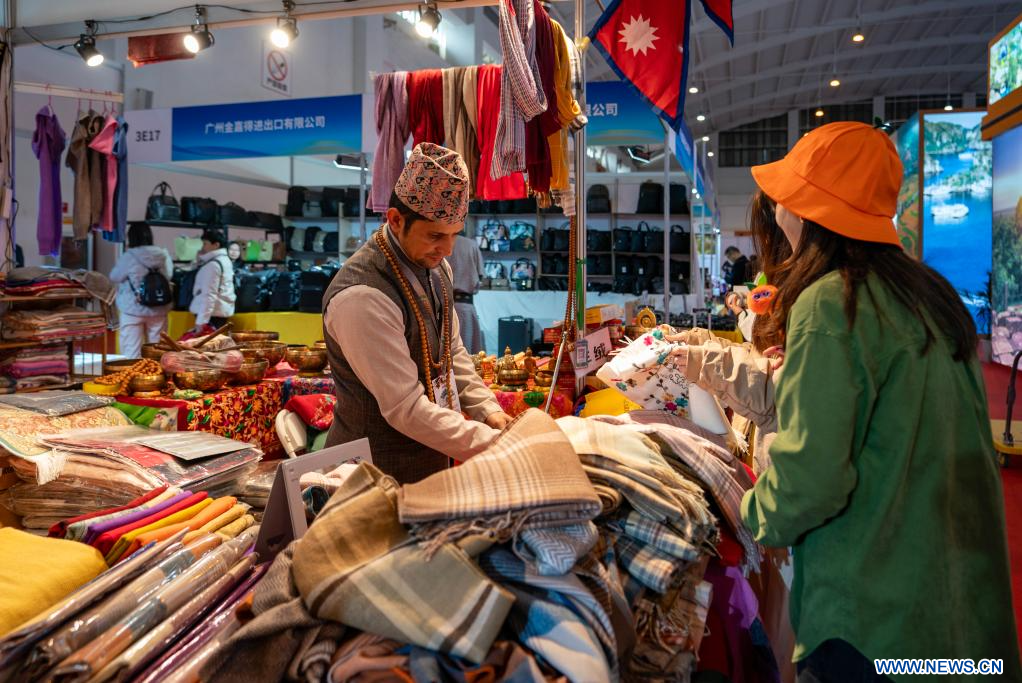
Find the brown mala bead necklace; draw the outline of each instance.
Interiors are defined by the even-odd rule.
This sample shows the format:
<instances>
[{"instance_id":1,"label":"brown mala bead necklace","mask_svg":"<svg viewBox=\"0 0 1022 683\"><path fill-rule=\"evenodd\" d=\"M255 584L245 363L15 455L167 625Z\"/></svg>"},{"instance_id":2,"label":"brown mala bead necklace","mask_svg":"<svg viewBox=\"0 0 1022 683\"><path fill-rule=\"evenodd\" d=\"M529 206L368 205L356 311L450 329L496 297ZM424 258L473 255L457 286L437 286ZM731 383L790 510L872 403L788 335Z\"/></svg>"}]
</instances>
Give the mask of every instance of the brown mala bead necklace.
<instances>
[{"instance_id":1,"label":"brown mala bead necklace","mask_svg":"<svg viewBox=\"0 0 1022 683\"><path fill-rule=\"evenodd\" d=\"M422 349L421 366L424 374L426 391L430 401L436 403L432 381L432 368L440 372L444 366L448 371L445 378L447 389L447 407L453 410L453 389L451 379L451 373L453 366L451 348L452 323L449 312L449 295L442 276L440 281L443 300L441 344L442 350L441 363L434 363L425 321L411 287L387 241L384 226L375 233L374 238L397 278L404 295L410 304L419 329Z\"/></svg>"}]
</instances>

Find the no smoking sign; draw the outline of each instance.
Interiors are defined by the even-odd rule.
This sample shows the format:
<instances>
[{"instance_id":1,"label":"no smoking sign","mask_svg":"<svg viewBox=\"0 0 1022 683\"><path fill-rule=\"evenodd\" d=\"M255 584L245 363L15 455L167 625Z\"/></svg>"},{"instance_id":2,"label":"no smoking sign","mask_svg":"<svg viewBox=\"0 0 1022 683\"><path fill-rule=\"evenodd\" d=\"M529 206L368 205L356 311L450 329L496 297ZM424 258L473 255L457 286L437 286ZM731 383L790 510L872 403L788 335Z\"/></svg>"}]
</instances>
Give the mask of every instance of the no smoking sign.
<instances>
[{"instance_id":1,"label":"no smoking sign","mask_svg":"<svg viewBox=\"0 0 1022 683\"><path fill-rule=\"evenodd\" d=\"M292 93L291 85L293 68L291 62L291 56L286 52L269 44L264 41L261 70L261 85L281 95L290 97Z\"/></svg>"}]
</instances>

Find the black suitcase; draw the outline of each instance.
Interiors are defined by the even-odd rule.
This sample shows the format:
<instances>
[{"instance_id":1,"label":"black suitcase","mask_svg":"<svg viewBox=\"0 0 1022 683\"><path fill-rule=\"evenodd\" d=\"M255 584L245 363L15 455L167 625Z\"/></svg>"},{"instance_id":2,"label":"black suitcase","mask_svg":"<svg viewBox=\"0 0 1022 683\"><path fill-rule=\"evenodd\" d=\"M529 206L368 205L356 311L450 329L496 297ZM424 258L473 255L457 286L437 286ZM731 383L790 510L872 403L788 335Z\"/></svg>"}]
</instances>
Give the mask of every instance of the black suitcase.
<instances>
[{"instance_id":1,"label":"black suitcase","mask_svg":"<svg viewBox=\"0 0 1022 683\"><path fill-rule=\"evenodd\" d=\"M278 273L270 298L269 311L292 311L298 308L301 292L301 272Z\"/></svg>"},{"instance_id":2,"label":"black suitcase","mask_svg":"<svg viewBox=\"0 0 1022 683\"><path fill-rule=\"evenodd\" d=\"M300 285L299 311L309 313L322 313L322 306L323 296L333 276L322 268L315 267L300 273Z\"/></svg>"},{"instance_id":3,"label":"black suitcase","mask_svg":"<svg viewBox=\"0 0 1022 683\"><path fill-rule=\"evenodd\" d=\"M517 316L498 318L498 349L501 355L506 347L510 347L512 354L524 351L530 345L533 335L532 336L533 319Z\"/></svg>"},{"instance_id":4,"label":"black suitcase","mask_svg":"<svg viewBox=\"0 0 1022 683\"><path fill-rule=\"evenodd\" d=\"M235 273L236 302L235 307L236 312L260 312L269 310L270 297L276 276L276 271L254 271L240 270Z\"/></svg>"}]
</instances>

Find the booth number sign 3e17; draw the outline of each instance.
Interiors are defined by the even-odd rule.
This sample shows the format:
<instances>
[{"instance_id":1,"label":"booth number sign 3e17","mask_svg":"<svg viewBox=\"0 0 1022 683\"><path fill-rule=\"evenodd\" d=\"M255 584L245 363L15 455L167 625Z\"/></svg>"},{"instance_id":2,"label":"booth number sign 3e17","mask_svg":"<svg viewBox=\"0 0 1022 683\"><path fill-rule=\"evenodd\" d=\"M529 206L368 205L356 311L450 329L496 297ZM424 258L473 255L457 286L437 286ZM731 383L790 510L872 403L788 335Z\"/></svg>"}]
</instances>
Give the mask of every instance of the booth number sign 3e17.
<instances>
[{"instance_id":1,"label":"booth number sign 3e17","mask_svg":"<svg viewBox=\"0 0 1022 683\"><path fill-rule=\"evenodd\" d=\"M292 86L293 64L292 57L289 52L264 41L263 44L261 66L261 86L283 96L292 97Z\"/></svg>"}]
</instances>

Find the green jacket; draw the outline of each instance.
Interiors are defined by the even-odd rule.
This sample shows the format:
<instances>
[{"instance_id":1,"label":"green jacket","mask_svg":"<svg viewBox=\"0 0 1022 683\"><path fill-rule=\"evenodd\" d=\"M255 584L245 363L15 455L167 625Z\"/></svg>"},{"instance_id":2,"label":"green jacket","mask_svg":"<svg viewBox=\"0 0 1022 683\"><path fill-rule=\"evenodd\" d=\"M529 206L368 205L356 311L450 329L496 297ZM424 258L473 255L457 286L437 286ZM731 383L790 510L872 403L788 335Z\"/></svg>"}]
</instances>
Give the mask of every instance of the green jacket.
<instances>
[{"instance_id":1,"label":"green jacket","mask_svg":"<svg viewBox=\"0 0 1022 683\"><path fill-rule=\"evenodd\" d=\"M790 311L784 367L775 387L779 433L770 448L771 464L743 500L742 516L759 541L768 546L793 546L795 573L790 605L796 640L794 661L802 660L826 639L842 638L869 658L931 658L1004 659L1004 680L1022 681L1012 601L1001 479L993 450L984 386L978 361L955 363L947 340L941 337L925 356L920 353L925 340L923 327L874 276L859 290L856 324L849 330L843 307L843 283L839 273L831 273L804 291Z\"/></svg>"}]
</instances>

